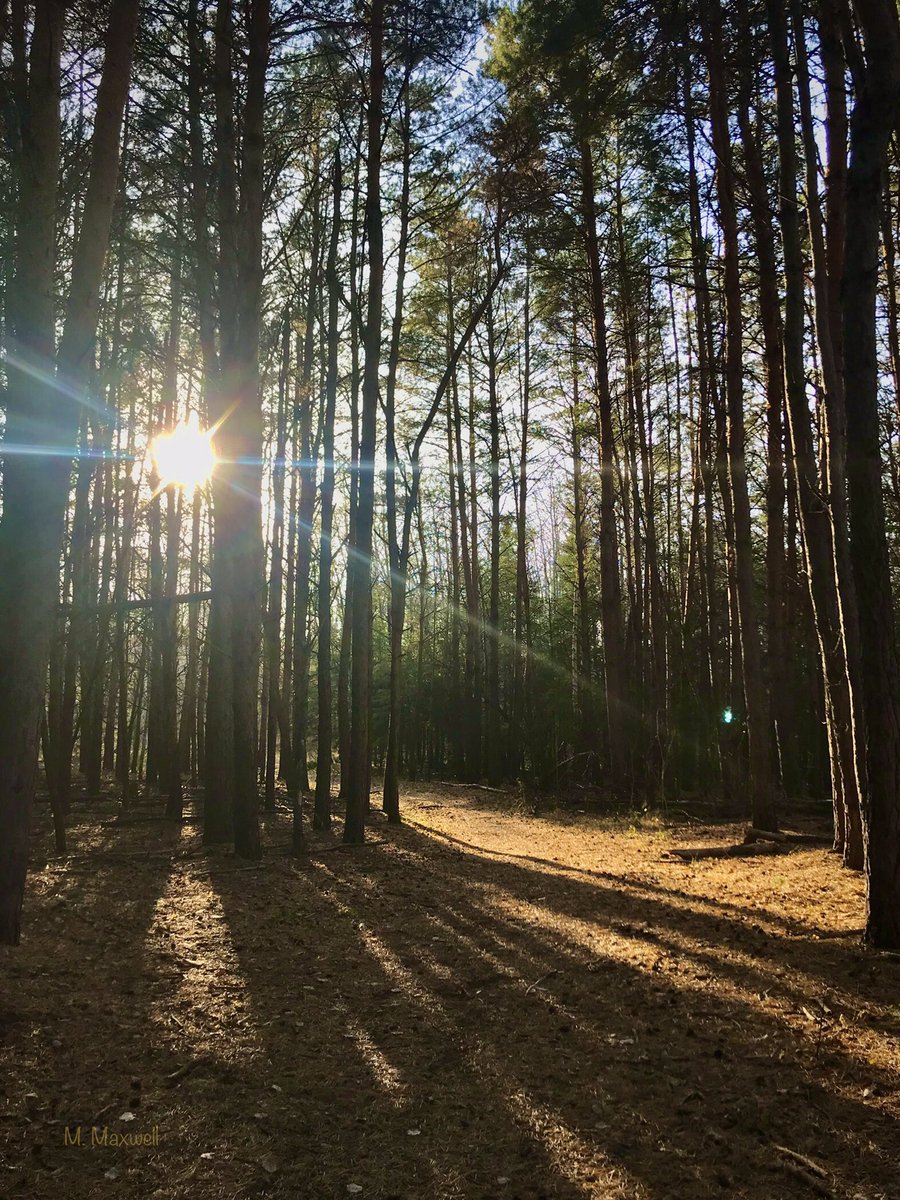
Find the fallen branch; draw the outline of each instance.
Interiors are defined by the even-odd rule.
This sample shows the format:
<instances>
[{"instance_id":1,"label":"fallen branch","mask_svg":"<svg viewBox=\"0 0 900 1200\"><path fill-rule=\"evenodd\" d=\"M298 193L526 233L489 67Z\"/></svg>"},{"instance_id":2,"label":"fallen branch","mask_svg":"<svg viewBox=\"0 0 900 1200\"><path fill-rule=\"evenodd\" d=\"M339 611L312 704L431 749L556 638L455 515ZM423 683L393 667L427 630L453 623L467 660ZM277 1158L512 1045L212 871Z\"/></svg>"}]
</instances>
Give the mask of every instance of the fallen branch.
<instances>
[{"instance_id":1,"label":"fallen branch","mask_svg":"<svg viewBox=\"0 0 900 1200\"><path fill-rule=\"evenodd\" d=\"M831 844L832 839L819 835L782 831L777 832L762 830L751 826L746 829L744 840L745 844L749 844L759 841L786 844L823 846Z\"/></svg>"},{"instance_id":2,"label":"fallen branch","mask_svg":"<svg viewBox=\"0 0 900 1200\"><path fill-rule=\"evenodd\" d=\"M806 1156L781 1145L773 1144L773 1149L782 1157L779 1165L788 1173L804 1182L808 1187L819 1195L831 1199L836 1195L826 1181L829 1177L828 1171L820 1165Z\"/></svg>"},{"instance_id":3,"label":"fallen branch","mask_svg":"<svg viewBox=\"0 0 900 1200\"><path fill-rule=\"evenodd\" d=\"M750 857L784 853L788 847L781 844L766 843L762 844L752 843L745 843L736 845L717 847L676 848L670 849L668 853L685 861L692 861L698 859L718 859L738 857Z\"/></svg>"},{"instance_id":4,"label":"fallen branch","mask_svg":"<svg viewBox=\"0 0 900 1200\"><path fill-rule=\"evenodd\" d=\"M476 783L466 783L450 781L436 781L435 786L444 787L455 787L467 790L479 790L494 794L503 795L510 795L511 793L506 789L493 787Z\"/></svg>"},{"instance_id":5,"label":"fallen branch","mask_svg":"<svg viewBox=\"0 0 900 1200\"><path fill-rule=\"evenodd\" d=\"M827 1200L834 1200L835 1193L826 1183L806 1170L801 1166L788 1160L782 1160L779 1164L785 1172L802 1181L813 1191Z\"/></svg>"},{"instance_id":6,"label":"fallen branch","mask_svg":"<svg viewBox=\"0 0 900 1200\"><path fill-rule=\"evenodd\" d=\"M751 844L758 841L778 843L784 843L788 841L788 837L783 833L775 831L770 831L757 828L751 826L747 828L744 838L744 844Z\"/></svg>"},{"instance_id":7,"label":"fallen branch","mask_svg":"<svg viewBox=\"0 0 900 1200\"><path fill-rule=\"evenodd\" d=\"M780 1153L803 1167L819 1177L825 1179L829 1177L829 1172L823 1167L808 1157L787 1147L782 1146L777 1144L773 1144L773 1148Z\"/></svg>"}]
</instances>

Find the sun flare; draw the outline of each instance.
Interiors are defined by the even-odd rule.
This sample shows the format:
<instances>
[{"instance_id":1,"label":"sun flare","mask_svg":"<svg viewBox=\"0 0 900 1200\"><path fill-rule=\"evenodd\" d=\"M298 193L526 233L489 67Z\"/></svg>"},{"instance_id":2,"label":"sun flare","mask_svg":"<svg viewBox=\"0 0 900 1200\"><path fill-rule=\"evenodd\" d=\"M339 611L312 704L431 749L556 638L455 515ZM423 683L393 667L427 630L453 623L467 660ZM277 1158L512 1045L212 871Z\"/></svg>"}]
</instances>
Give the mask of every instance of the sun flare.
<instances>
[{"instance_id":1,"label":"sun flare","mask_svg":"<svg viewBox=\"0 0 900 1200\"><path fill-rule=\"evenodd\" d=\"M203 487L212 475L217 459L212 443L213 430L202 430L197 414L192 412L172 429L158 435L153 439L150 449L152 460L160 479L160 487L174 485L190 491Z\"/></svg>"}]
</instances>

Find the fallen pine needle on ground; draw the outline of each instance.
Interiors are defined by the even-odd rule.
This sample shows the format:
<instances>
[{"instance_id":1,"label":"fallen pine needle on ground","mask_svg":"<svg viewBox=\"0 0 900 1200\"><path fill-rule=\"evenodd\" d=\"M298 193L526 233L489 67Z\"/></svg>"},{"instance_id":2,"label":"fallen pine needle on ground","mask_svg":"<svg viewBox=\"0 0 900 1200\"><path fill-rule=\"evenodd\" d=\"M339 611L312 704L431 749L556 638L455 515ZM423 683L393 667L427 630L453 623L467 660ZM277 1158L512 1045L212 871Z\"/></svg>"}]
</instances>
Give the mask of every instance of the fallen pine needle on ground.
<instances>
[{"instance_id":1,"label":"fallen pine needle on ground","mask_svg":"<svg viewBox=\"0 0 900 1200\"><path fill-rule=\"evenodd\" d=\"M194 1200L264 1196L321 1200L358 1195L364 1200L692 1200L712 1196L761 1200L822 1195L858 1200L893 1200L900 1195L900 961L862 947L863 883L812 838L796 840L786 853L679 860L672 849L741 844L744 827L648 817L598 817L552 809L536 816L501 795L433 784L404 795L404 826L392 828L375 813L367 850L334 855L341 831L311 837L307 855L291 857L288 814L268 816L263 867L249 871L225 849L201 847L196 812L183 824L135 820L151 802L133 804L121 822L112 799L74 811L70 858L46 858L47 824L38 822L22 946L3 950L0 1008L0 1197ZM822 834L809 819L799 832Z\"/></svg>"}]
</instances>

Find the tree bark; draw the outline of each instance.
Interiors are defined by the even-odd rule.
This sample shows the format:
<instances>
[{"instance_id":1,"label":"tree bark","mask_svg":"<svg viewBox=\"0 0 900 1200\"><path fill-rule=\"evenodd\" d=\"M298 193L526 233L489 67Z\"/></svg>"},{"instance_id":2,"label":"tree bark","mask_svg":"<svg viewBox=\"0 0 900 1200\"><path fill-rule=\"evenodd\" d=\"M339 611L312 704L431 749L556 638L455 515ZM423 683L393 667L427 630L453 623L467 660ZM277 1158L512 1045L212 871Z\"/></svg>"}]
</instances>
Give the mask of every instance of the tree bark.
<instances>
[{"instance_id":1,"label":"tree bark","mask_svg":"<svg viewBox=\"0 0 900 1200\"><path fill-rule=\"evenodd\" d=\"M318 666L317 670L318 704L317 747L314 828L325 830L331 827L331 792L333 724L332 715L332 633L331 582L332 577L335 475L335 425L338 377L339 333L338 325L340 286L338 271L338 258L341 230L341 202L342 180L340 152L339 146L335 151L332 178L332 217L325 277L328 301L327 356L323 429L323 477L321 487L320 541L318 594Z\"/></svg>"},{"instance_id":2,"label":"tree bark","mask_svg":"<svg viewBox=\"0 0 900 1200\"><path fill-rule=\"evenodd\" d=\"M769 700L765 681L756 612L750 506L746 466L744 415L742 314L738 225L725 78L720 0L703 0L704 40L709 74L712 141L717 160L716 180L720 222L724 244L724 293L726 320L725 363L728 471L733 513L733 537L739 643L749 747L751 815L756 828L777 829L774 789L772 736Z\"/></svg>"},{"instance_id":3,"label":"tree bark","mask_svg":"<svg viewBox=\"0 0 900 1200\"><path fill-rule=\"evenodd\" d=\"M589 273L600 447L600 589L610 780L613 788L621 792L627 785L626 773L630 759L629 723L625 687L625 634L622 606L615 504L615 445L608 359L605 300L598 242L593 157L589 142L585 136L579 146L581 173L583 227Z\"/></svg>"},{"instance_id":4,"label":"tree bark","mask_svg":"<svg viewBox=\"0 0 900 1200\"><path fill-rule=\"evenodd\" d=\"M366 174L366 222L369 270L364 350L365 354L362 394L357 508L348 567L352 577L351 630L351 682L349 772L344 834L345 843L363 843L365 835L365 817L368 805L371 734L370 662L372 650L371 599L375 460L384 275L381 194L382 117L385 68L383 56L385 0L372 0L369 29L370 47Z\"/></svg>"},{"instance_id":5,"label":"tree bark","mask_svg":"<svg viewBox=\"0 0 900 1200\"><path fill-rule=\"evenodd\" d=\"M895 0L858 0L855 7L863 32L866 60L864 72L858 80L850 124L850 157L847 181L847 232L842 294L844 374L848 442L847 469L850 505L850 542L853 572L858 594L868 775L867 836L868 908L866 936L873 945L900 950L900 675L882 485L878 400L878 366L875 309L878 273L880 196L887 149L900 107L900 31Z\"/></svg>"}]
</instances>

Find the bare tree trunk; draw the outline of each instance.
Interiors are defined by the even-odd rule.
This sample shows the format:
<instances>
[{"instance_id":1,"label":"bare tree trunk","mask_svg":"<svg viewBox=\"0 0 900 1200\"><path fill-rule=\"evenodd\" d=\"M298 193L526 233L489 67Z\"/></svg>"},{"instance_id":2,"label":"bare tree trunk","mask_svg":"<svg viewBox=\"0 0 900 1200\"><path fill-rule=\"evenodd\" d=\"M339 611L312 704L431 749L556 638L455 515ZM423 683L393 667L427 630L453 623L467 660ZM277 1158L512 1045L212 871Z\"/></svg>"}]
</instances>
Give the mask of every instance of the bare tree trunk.
<instances>
[{"instance_id":1,"label":"bare tree trunk","mask_svg":"<svg viewBox=\"0 0 900 1200\"><path fill-rule=\"evenodd\" d=\"M198 289L200 293L201 334L208 377L212 365L216 373L206 400L214 428L226 420L230 403L229 390L234 389L238 333L237 326L236 141L234 108L232 0L223 0L217 5L214 44L214 72L216 209L218 256L214 267L206 246L206 182L204 178L202 132L199 110L195 115L192 153L194 173L193 193L195 233L198 239ZM215 445L221 462L212 480L213 525L206 718L204 813L203 839L206 843L229 842L234 835L235 771L233 672L232 662L233 624L233 569L228 548L232 483L226 461L234 456L232 424L218 429ZM202 67L198 60L192 64L192 103L200 110ZM219 352L215 353L214 294L218 309ZM199 34L191 41L199 59Z\"/></svg>"},{"instance_id":2,"label":"bare tree trunk","mask_svg":"<svg viewBox=\"0 0 900 1200\"><path fill-rule=\"evenodd\" d=\"M531 377L531 272L530 253L527 228L525 238L525 287L523 321L523 355L521 397L521 432L518 471L518 491L516 517L516 599L515 618L514 735L517 772L523 769L527 761L533 771L532 723L533 719L532 694L532 638L527 548L528 472ZM458 567L455 591L458 598ZM453 479L451 474L450 483L452 491Z\"/></svg>"},{"instance_id":3,"label":"bare tree trunk","mask_svg":"<svg viewBox=\"0 0 900 1200\"><path fill-rule=\"evenodd\" d=\"M792 0L792 11L798 97L805 159L808 226L812 251L815 328L824 385L824 452L826 493L831 515L834 559L840 603L838 632L842 640L849 686L849 711L839 711L836 715L850 725L856 748L857 770L844 769L844 864L860 871L864 866L864 853L860 794L864 784L864 748L852 701L859 690L860 660L858 618L849 549L846 470L846 420L843 379L840 368L840 333L835 344L833 319L834 291L829 279L830 257L825 245L818 191L818 157L813 118L802 12ZM843 152L837 146L839 121L829 127L829 153L833 161L839 161ZM834 180L829 180L832 191L829 206L833 235L843 237L833 190Z\"/></svg>"},{"instance_id":4,"label":"bare tree trunk","mask_svg":"<svg viewBox=\"0 0 900 1200\"><path fill-rule=\"evenodd\" d=\"M281 681L281 637L284 588L284 505L287 439L287 394L290 357L290 323L286 312L282 337L282 350L278 384L278 407L276 416L275 457L273 465L273 518L267 598L266 637L267 710L265 728L265 806L268 812L275 812L276 761L277 741L280 732L283 748L285 735L290 738L289 725L285 718Z\"/></svg>"},{"instance_id":5,"label":"bare tree trunk","mask_svg":"<svg viewBox=\"0 0 900 1200\"><path fill-rule=\"evenodd\" d=\"M204 813L204 836L207 841L224 840L233 830L235 851L244 858L260 857L256 753L256 728L264 585L264 550L261 525L262 423L258 354L262 272L262 236L265 79L269 53L270 20L268 0L252 0L248 16L248 65L242 112L239 172L236 167L236 151L232 49L234 32L231 0L222 0L216 14L216 116L219 187L219 303L221 355L214 417L222 423L216 439L220 462L214 484L215 532L208 697L207 784Z\"/></svg>"},{"instance_id":6,"label":"bare tree trunk","mask_svg":"<svg viewBox=\"0 0 900 1200\"><path fill-rule=\"evenodd\" d=\"M750 507L746 467L744 419L742 319L738 226L724 71L720 0L704 0L704 38L710 81L710 111L713 145L718 159L717 184L720 223L724 242L724 292L726 317L725 378L728 424L728 467L733 510L738 629L750 759L750 797L753 822L759 829L777 828L774 791L771 718L757 626Z\"/></svg>"},{"instance_id":7,"label":"bare tree trunk","mask_svg":"<svg viewBox=\"0 0 900 1200\"><path fill-rule=\"evenodd\" d=\"M335 425L338 379L340 282L338 272L338 258L341 230L341 198L342 182L340 150L336 147L332 177L332 217L325 277L328 301L327 356L323 429L323 477L321 487L320 544L318 592L318 665L317 671L318 703L317 752L314 826L318 829L329 829L331 824L332 710L332 628L331 589L333 553L335 470Z\"/></svg>"},{"instance_id":8,"label":"bare tree trunk","mask_svg":"<svg viewBox=\"0 0 900 1200\"><path fill-rule=\"evenodd\" d=\"M189 770L192 786L196 780L197 751L196 738L197 729L200 663L199 606L193 604L188 607L187 654L184 691L179 732L179 760L183 770ZM198 487L192 497L189 578L189 592L199 591L200 572L202 492Z\"/></svg>"},{"instance_id":9,"label":"bare tree trunk","mask_svg":"<svg viewBox=\"0 0 900 1200\"><path fill-rule=\"evenodd\" d=\"M895 635L894 610L883 497L878 405L878 365L875 310L879 251L879 207L887 149L900 107L900 31L895 0L857 0L856 10L864 36L866 66L855 81L856 93L850 124L850 156L847 185L847 228L842 297L844 372L848 440L847 475L849 485L851 557L858 598L862 657L862 689L867 738L868 794L867 864L869 900L866 936L874 945L900 950L900 676Z\"/></svg>"},{"instance_id":10,"label":"bare tree trunk","mask_svg":"<svg viewBox=\"0 0 900 1200\"><path fill-rule=\"evenodd\" d=\"M576 705L577 754L584 756L582 774L589 779L595 775L596 739L596 718L593 693L593 640L591 630L591 607L587 582L587 528L582 470L581 424L582 420L577 353L577 326L573 331L572 363L573 367L571 423L573 472L573 523L576 560L576 598L577 608L574 700Z\"/></svg>"},{"instance_id":11,"label":"bare tree trunk","mask_svg":"<svg viewBox=\"0 0 900 1200\"><path fill-rule=\"evenodd\" d=\"M807 393L804 342L804 267L797 201L797 159L791 77L786 23L781 5L772 0L768 8L777 98L779 155L779 218L783 245L786 285L784 334L785 380L793 463L796 480L801 533L821 663L829 741L836 830L845 832L847 812L859 795L851 697L839 603L834 548L835 533L829 508L823 503ZM835 846L843 851L846 841L843 835Z\"/></svg>"},{"instance_id":12,"label":"bare tree trunk","mask_svg":"<svg viewBox=\"0 0 900 1200\"><path fill-rule=\"evenodd\" d=\"M239 254L240 303L238 310L239 349L238 402L229 420L235 461L230 466L232 489L228 515L233 517L223 532L233 545L232 645L235 771L234 828L236 854L246 858L259 858L260 850L255 735L264 586L264 551L261 526L261 498L263 437L258 353L262 278L262 232L263 210L265 79L269 54L270 0L251 0L248 16L248 60L241 143Z\"/></svg>"},{"instance_id":13,"label":"bare tree trunk","mask_svg":"<svg viewBox=\"0 0 900 1200\"><path fill-rule=\"evenodd\" d=\"M373 0L370 13L370 53L367 146L367 186L366 219L369 269L361 423L358 496L355 526L351 542L349 567L353 580L351 618L351 713L349 783L346 805L344 840L350 844L364 841L370 759L370 660L372 648L371 597L374 494L374 463L376 444L384 265L381 201L381 130L385 67L383 57L385 0Z\"/></svg>"},{"instance_id":14,"label":"bare tree trunk","mask_svg":"<svg viewBox=\"0 0 900 1200\"><path fill-rule=\"evenodd\" d=\"M310 574L316 490L318 436L315 432L313 386L315 320L319 305L322 226L319 174L319 151L317 145L313 152L311 200L312 233L304 337L297 336L297 392L294 410L299 413L300 471L295 592L294 602L293 675L294 702L292 739L295 765L293 778L289 783L295 815L301 814L301 797L310 791L308 768L308 720L311 641L309 628ZM294 836L298 846L302 839L302 830L298 828Z\"/></svg>"},{"instance_id":15,"label":"bare tree trunk","mask_svg":"<svg viewBox=\"0 0 900 1200\"><path fill-rule=\"evenodd\" d=\"M600 450L600 585L610 778L613 788L621 790L626 787L626 772L630 757L629 723L625 687L625 643L615 506L615 448L607 346L606 310L597 231L594 170L591 147L586 137L579 144L584 232L590 280L590 293L593 327Z\"/></svg>"},{"instance_id":16,"label":"bare tree trunk","mask_svg":"<svg viewBox=\"0 0 900 1200\"><path fill-rule=\"evenodd\" d=\"M388 734L383 787L383 806L390 823L399 823L399 737L401 680L407 580L401 564L401 551L398 532L396 489L398 468L398 458L395 433L395 396L402 330L406 264L409 236L410 188L410 99L407 73L403 89L403 109L401 122L402 152L402 176L399 213L395 299L385 389L386 458L385 495L388 540L390 603L389 614L390 669L389 692Z\"/></svg>"},{"instance_id":17,"label":"bare tree trunk","mask_svg":"<svg viewBox=\"0 0 900 1200\"><path fill-rule=\"evenodd\" d=\"M772 703L772 715L778 758L777 782L784 787L782 765L787 745L785 739L791 718L786 705L785 673L786 651L784 628L784 514L786 491L784 472L783 423L785 400L783 337L774 236L771 219L771 206L757 136L751 122L746 95L740 105L739 120L746 164L749 198L755 245L759 266L759 312L762 329L767 409L766 558L767 638L769 681Z\"/></svg>"},{"instance_id":18,"label":"bare tree trunk","mask_svg":"<svg viewBox=\"0 0 900 1200\"><path fill-rule=\"evenodd\" d=\"M500 585L500 416L497 373L498 369L494 307L492 303L487 310L487 350L490 450L490 554L489 609L487 626L485 684L487 723L486 732L487 781L495 786L503 776L503 756L501 720L500 671L500 616L499 607Z\"/></svg>"},{"instance_id":19,"label":"bare tree trunk","mask_svg":"<svg viewBox=\"0 0 900 1200\"><path fill-rule=\"evenodd\" d=\"M467 519L469 568L466 574L467 622L466 671L469 715L467 734L467 779L473 783L481 777L482 753L483 664L480 631L482 626L476 464L476 435L475 424L476 410L473 357L468 353L468 514ZM464 495L462 484L464 477L462 453L459 446L460 478L460 495ZM463 547L465 560L466 541L464 537ZM457 414L458 434L459 441L459 414Z\"/></svg>"},{"instance_id":20,"label":"bare tree trunk","mask_svg":"<svg viewBox=\"0 0 900 1200\"><path fill-rule=\"evenodd\" d=\"M696 338L698 397L695 477L701 500L698 504L698 539L703 543L698 549L698 574L701 611L698 630L701 656L701 719L704 735L701 740L709 770L714 768L717 755L720 775L725 779L728 761L721 725L717 719L725 687L718 645L720 618L720 599L717 588L716 553L716 531L714 493L716 482L713 419L715 386L711 337L712 320L707 247L703 236L696 155L696 120L693 107L690 56L685 53L683 65L683 100L688 156L688 182L692 277L696 311Z\"/></svg>"}]
</instances>

